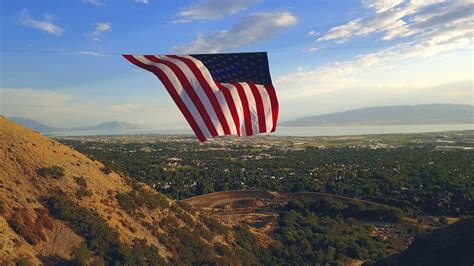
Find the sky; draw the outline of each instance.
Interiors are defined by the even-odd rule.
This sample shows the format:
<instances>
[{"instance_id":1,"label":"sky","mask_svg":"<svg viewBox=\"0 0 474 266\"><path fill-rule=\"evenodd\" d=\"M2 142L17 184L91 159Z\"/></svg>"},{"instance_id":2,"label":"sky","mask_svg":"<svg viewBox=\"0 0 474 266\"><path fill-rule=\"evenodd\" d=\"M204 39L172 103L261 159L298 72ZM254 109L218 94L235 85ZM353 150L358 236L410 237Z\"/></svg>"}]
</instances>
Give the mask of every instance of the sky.
<instances>
[{"instance_id":1,"label":"sky","mask_svg":"<svg viewBox=\"0 0 474 266\"><path fill-rule=\"evenodd\" d=\"M0 5L0 115L31 118L56 127L70 127L90 125L113 120L126 121L157 129L188 128L185 120L159 80L152 74L136 67L124 59L120 54L175 54L267 51L272 78L280 103L280 122L305 116L372 106L439 103L473 104L473 71L474 2L470 0L449 1L437 0L240 0L1 0Z\"/></svg>"}]
</instances>

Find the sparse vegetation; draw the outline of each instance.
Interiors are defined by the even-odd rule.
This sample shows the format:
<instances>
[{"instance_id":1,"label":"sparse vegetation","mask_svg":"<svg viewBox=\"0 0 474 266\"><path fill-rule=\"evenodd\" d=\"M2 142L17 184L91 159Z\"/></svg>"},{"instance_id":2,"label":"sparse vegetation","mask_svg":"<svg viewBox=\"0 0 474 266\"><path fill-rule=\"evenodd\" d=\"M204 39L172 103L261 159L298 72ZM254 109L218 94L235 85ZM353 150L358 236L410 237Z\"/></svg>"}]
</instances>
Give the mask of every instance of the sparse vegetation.
<instances>
[{"instance_id":1,"label":"sparse vegetation","mask_svg":"<svg viewBox=\"0 0 474 266\"><path fill-rule=\"evenodd\" d=\"M71 264L75 266L88 266L92 255L85 244L83 243L82 243L74 249L72 253L72 259Z\"/></svg>"},{"instance_id":2,"label":"sparse vegetation","mask_svg":"<svg viewBox=\"0 0 474 266\"><path fill-rule=\"evenodd\" d=\"M88 189L87 183L84 177L80 176L74 178L75 182L79 185L79 189L76 192L76 196L79 200L80 199L84 197L87 197L92 195L92 192L89 190Z\"/></svg>"},{"instance_id":3,"label":"sparse vegetation","mask_svg":"<svg viewBox=\"0 0 474 266\"><path fill-rule=\"evenodd\" d=\"M8 220L8 222L11 227L17 234L21 236L29 243L34 245L47 240L46 229L52 230L54 226L54 223L52 219L49 215L47 210L40 208L34 210L36 216L36 220L33 216L34 214L26 208L15 209L12 215Z\"/></svg>"},{"instance_id":4,"label":"sparse vegetation","mask_svg":"<svg viewBox=\"0 0 474 266\"><path fill-rule=\"evenodd\" d=\"M47 199L47 205L51 213L58 218L68 222L76 233L84 237L88 249L95 253L95 255L103 259L108 264L133 265L160 265L165 264L165 260L160 256L156 248L148 245L141 241L138 241L130 248L120 242L119 235L116 231L108 226L107 222L96 213L86 208L81 207L76 204L64 194L59 193Z\"/></svg>"},{"instance_id":5,"label":"sparse vegetation","mask_svg":"<svg viewBox=\"0 0 474 266\"><path fill-rule=\"evenodd\" d=\"M213 218L204 216L203 218L202 216L202 220L207 227L213 232L217 234L227 234L227 233L229 230L229 228L223 225L217 221Z\"/></svg>"},{"instance_id":6,"label":"sparse vegetation","mask_svg":"<svg viewBox=\"0 0 474 266\"><path fill-rule=\"evenodd\" d=\"M55 179L59 179L63 177L65 173L64 168L62 167L56 166L53 166L49 167L42 167L36 170L37 174L42 177L50 177Z\"/></svg>"},{"instance_id":7,"label":"sparse vegetation","mask_svg":"<svg viewBox=\"0 0 474 266\"><path fill-rule=\"evenodd\" d=\"M5 204L3 201L0 201L0 215L4 215L6 213L6 209Z\"/></svg>"},{"instance_id":8,"label":"sparse vegetation","mask_svg":"<svg viewBox=\"0 0 474 266\"><path fill-rule=\"evenodd\" d=\"M136 215L137 208L145 207L151 210L158 208L168 208L169 204L165 197L156 192L145 189L142 185L138 184L134 184L133 188L130 192L126 193L120 193L116 194L116 198L120 206L131 215Z\"/></svg>"}]
</instances>

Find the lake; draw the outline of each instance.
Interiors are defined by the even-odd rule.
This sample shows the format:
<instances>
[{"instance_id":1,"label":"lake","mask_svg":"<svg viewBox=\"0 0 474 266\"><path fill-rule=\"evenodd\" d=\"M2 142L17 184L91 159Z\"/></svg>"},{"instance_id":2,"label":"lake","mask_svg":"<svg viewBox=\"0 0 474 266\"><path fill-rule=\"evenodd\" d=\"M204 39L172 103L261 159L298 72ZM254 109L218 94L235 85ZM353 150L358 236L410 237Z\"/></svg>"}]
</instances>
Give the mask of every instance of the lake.
<instances>
[{"instance_id":1,"label":"lake","mask_svg":"<svg viewBox=\"0 0 474 266\"><path fill-rule=\"evenodd\" d=\"M382 134L405 133L417 133L436 132L449 131L474 130L474 124L438 124L436 125L379 125L375 126L371 125L358 126L354 125L346 126L328 126L306 127L278 127L274 135L285 136L330 136L353 135ZM112 131L108 130L96 131L76 131L58 132L46 134L52 136L80 136L103 135L124 135L147 134L177 135L188 134L192 134L191 129L172 129L168 130L146 129L140 129L136 130L128 130Z\"/></svg>"}]
</instances>

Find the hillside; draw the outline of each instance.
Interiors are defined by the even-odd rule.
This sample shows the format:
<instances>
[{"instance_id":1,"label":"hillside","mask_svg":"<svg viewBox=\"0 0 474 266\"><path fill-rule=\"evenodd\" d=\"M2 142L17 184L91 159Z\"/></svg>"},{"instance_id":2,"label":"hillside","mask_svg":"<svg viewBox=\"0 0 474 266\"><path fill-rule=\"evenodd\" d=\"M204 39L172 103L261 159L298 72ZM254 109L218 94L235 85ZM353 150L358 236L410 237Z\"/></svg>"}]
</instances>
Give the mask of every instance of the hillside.
<instances>
[{"instance_id":1,"label":"hillside","mask_svg":"<svg viewBox=\"0 0 474 266\"><path fill-rule=\"evenodd\" d=\"M371 107L352 110L342 112L332 113L306 117L281 123L281 126L301 127L310 126L337 125L391 125L414 124L467 124L474 123L474 106L470 105L450 104L426 104L422 105L407 105L393 106Z\"/></svg>"},{"instance_id":2,"label":"hillside","mask_svg":"<svg viewBox=\"0 0 474 266\"><path fill-rule=\"evenodd\" d=\"M459 265L474 265L474 256L471 254L474 249L474 218L470 217L462 220L456 223L428 234L417 237L412 244L407 249L384 260L378 262L374 265L396 266L401 265Z\"/></svg>"},{"instance_id":3,"label":"hillside","mask_svg":"<svg viewBox=\"0 0 474 266\"><path fill-rule=\"evenodd\" d=\"M70 128L59 128L47 125L37 121L31 119L20 117L10 117L9 119L29 129L43 133L65 132L70 131L89 131L114 130L118 131L123 130L127 130L140 129L141 127L137 125L131 123L119 121L112 121L101 123L97 125L80 127Z\"/></svg>"},{"instance_id":4,"label":"hillside","mask_svg":"<svg viewBox=\"0 0 474 266\"><path fill-rule=\"evenodd\" d=\"M187 205L179 204L156 192L147 186L133 182L127 178L106 168L102 163L92 160L80 153L53 140L11 122L0 115L0 264L12 265L25 262L34 264L63 262L69 263L73 260L103 262L107 264L117 261L131 265L161 264L166 261L181 265L188 264L216 263L227 260L240 261L245 258L237 255L241 250L235 240L235 234L226 226L213 219L193 212ZM252 255L244 259L251 260Z\"/></svg>"}]
</instances>

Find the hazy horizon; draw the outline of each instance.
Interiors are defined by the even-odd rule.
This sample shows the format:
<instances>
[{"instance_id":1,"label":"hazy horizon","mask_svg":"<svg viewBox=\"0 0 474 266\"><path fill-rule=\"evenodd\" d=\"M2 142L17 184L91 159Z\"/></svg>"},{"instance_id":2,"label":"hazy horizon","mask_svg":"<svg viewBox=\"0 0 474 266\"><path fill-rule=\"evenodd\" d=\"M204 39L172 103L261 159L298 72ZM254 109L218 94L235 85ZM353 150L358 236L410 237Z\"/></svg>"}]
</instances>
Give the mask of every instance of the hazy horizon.
<instances>
[{"instance_id":1,"label":"hazy horizon","mask_svg":"<svg viewBox=\"0 0 474 266\"><path fill-rule=\"evenodd\" d=\"M474 125L474 123L461 123L458 118L457 121L429 123L421 122L417 124L411 123L390 123L390 121L380 124L373 124L366 122L362 123L354 122L338 124L333 122L326 124L307 126L299 126L287 125L286 122L298 121L298 119L294 120L279 121L279 129L275 134L279 134L282 127L288 129L293 128L304 132L312 132L311 128L315 128L323 129L322 132L327 132L328 128L334 128L334 130L342 128L349 128L348 134L353 131L358 132L359 130L363 134L371 134L378 131L376 128L377 126L388 127L394 127L386 132L389 133L394 130L398 126L407 128L401 131L411 132L410 126L414 128L413 133L418 132L415 126L421 126L421 132L441 130L467 130L474 129L466 125ZM84 124L73 127L68 127L58 126L54 124L47 124L42 121L29 118L30 117L10 116L5 116L15 121L18 119L25 119L40 123L46 126L53 127L59 130L52 132L73 132L77 134L81 132L87 132L79 128L92 127L103 124L114 122L124 122L139 126L139 129L103 130L92 130L98 132L119 132L124 131L137 132L137 134L156 134L151 131L169 131L170 134L184 134L192 133L192 130L185 124L178 126L171 124L140 124L132 121L116 120L101 121L94 124ZM423 106L450 105L452 104L432 103L433 104L415 105L397 105L375 106L370 106L356 109L346 110L339 112L324 113L319 115L326 115L342 114L347 112L352 113L364 109L415 106L419 107ZM359 127L362 128L366 127L376 129L371 131L367 129L360 130ZM282 135L288 135L291 131L286 130ZM319 116L317 115L303 117L305 118L314 117ZM471 103L464 105L474 107ZM310 133L310 135L317 135L317 133ZM303 127L308 127L309 129L304 130ZM431 125L434 129L429 129ZM91 133L85 134L90 135Z\"/></svg>"},{"instance_id":2,"label":"hazy horizon","mask_svg":"<svg viewBox=\"0 0 474 266\"><path fill-rule=\"evenodd\" d=\"M281 105L279 122L306 116L337 112L366 107L439 103L473 104L473 23L470 11L474 5L471 1L371 1L271 1L255 0L235 1L193 0L176 2L138 1L68 1L56 1L39 3L35 1L11 1L2 3L1 13L2 38L0 81L0 111L1 115L26 117L56 127L75 127L116 120L163 128L188 128L187 124L160 81L152 75L133 66L121 57L121 53L152 54L268 51L271 74Z\"/></svg>"}]
</instances>

